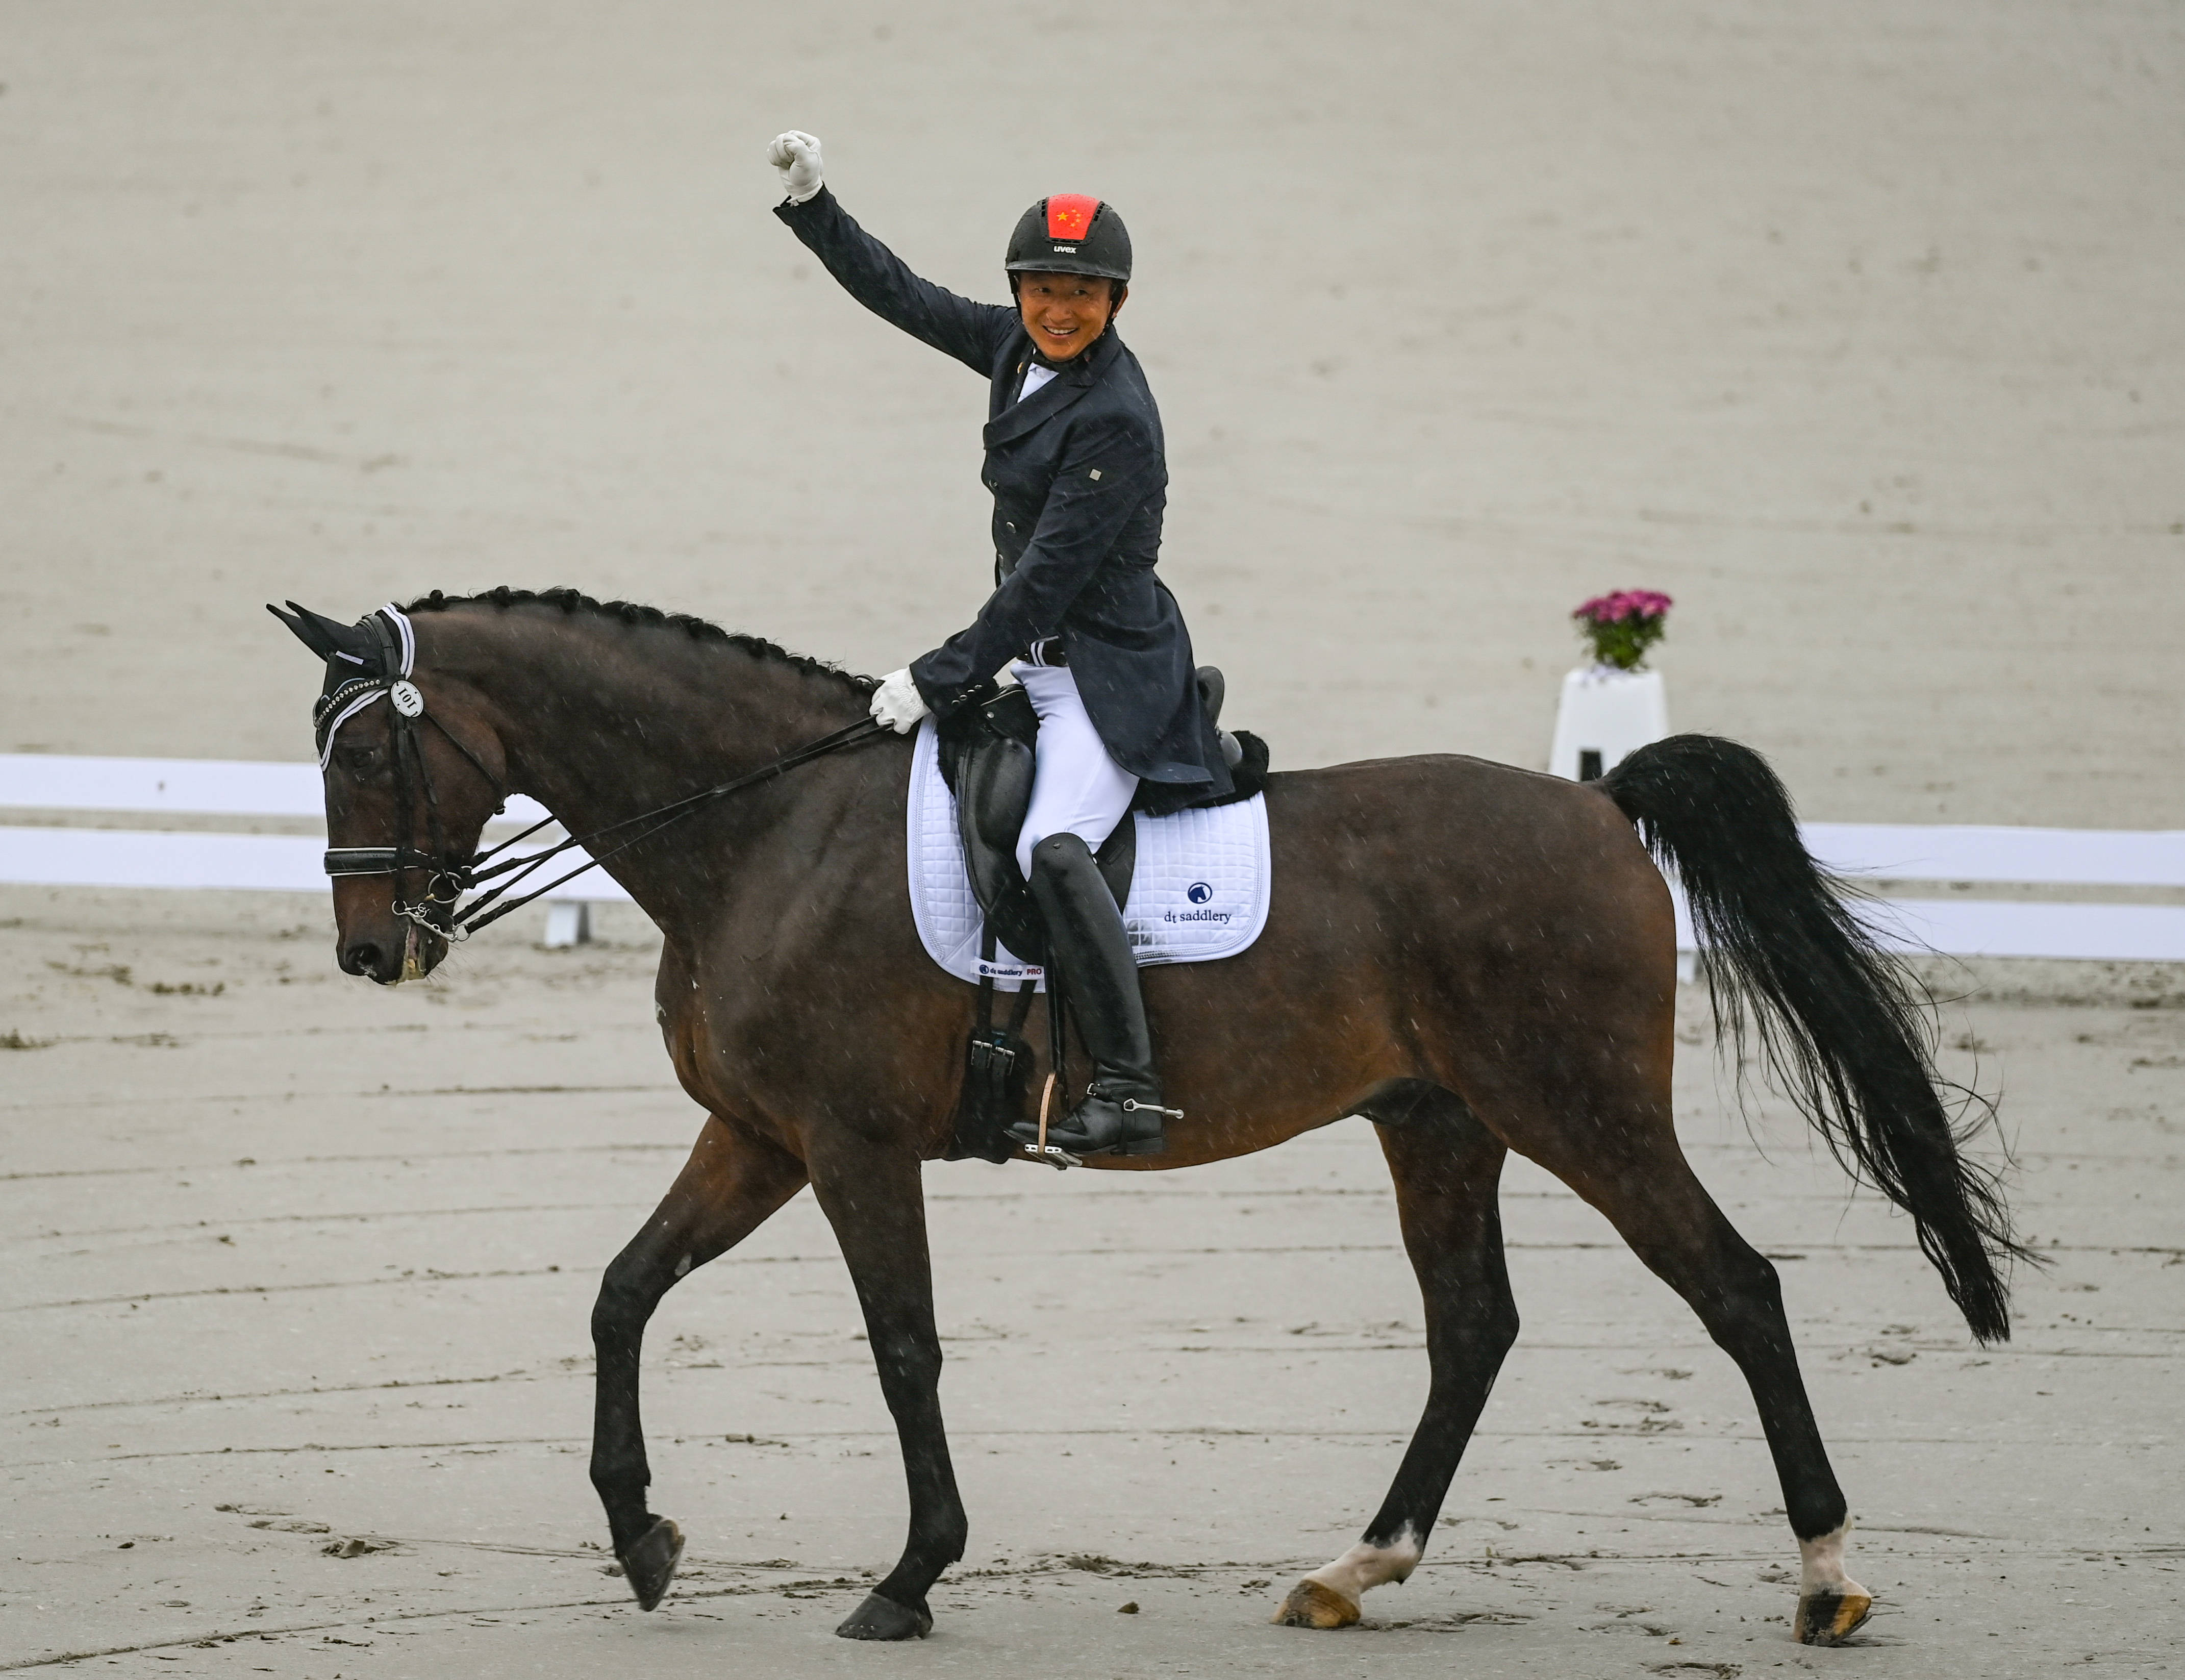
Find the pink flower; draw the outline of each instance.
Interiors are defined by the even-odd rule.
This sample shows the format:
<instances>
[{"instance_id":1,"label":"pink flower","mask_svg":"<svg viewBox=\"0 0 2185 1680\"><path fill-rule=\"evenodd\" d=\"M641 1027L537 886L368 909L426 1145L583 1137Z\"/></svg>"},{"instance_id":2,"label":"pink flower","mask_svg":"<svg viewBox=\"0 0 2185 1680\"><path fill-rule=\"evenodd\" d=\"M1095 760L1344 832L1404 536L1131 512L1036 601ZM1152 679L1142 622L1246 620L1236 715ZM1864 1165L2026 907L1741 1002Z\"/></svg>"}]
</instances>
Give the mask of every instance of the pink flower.
<instances>
[{"instance_id":1,"label":"pink flower","mask_svg":"<svg viewBox=\"0 0 2185 1680\"><path fill-rule=\"evenodd\" d=\"M1619 623L1629 619L1657 619L1665 615L1674 604L1672 599L1662 592L1641 589L1617 591L1584 601L1572 616L1595 623Z\"/></svg>"}]
</instances>

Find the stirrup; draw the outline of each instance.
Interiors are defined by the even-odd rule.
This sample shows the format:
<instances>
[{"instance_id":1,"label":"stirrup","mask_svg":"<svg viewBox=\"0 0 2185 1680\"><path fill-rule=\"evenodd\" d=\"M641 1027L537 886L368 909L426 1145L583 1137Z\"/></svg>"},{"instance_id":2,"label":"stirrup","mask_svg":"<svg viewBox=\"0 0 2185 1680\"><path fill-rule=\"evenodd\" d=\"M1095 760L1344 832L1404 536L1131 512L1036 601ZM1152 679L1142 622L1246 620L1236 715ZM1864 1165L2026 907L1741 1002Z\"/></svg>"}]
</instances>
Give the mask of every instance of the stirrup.
<instances>
[{"instance_id":1,"label":"stirrup","mask_svg":"<svg viewBox=\"0 0 2185 1680\"><path fill-rule=\"evenodd\" d=\"M1042 1102L1042 1121L1037 1137L1038 1150L1060 1149L1076 1158L1111 1154L1126 1158L1167 1153L1163 1119L1182 1119L1183 1110L1165 1107L1156 1101L1114 1094L1112 1087L1096 1079L1086 1086L1085 1100L1063 1121L1065 1130L1055 1143L1045 1122L1047 1108ZM1141 1118L1147 1113L1158 1117L1149 1124Z\"/></svg>"},{"instance_id":2,"label":"stirrup","mask_svg":"<svg viewBox=\"0 0 2185 1680\"><path fill-rule=\"evenodd\" d=\"M1022 1158L1062 1170L1083 1164L1083 1158L1054 1144L1043 1145L1017 1140Z\"/></svg>"},{"instance_id":3,"label":"stirrup","mask_svg":"<svg viewBox=\"0 0 2185 1680\"><path fill-rule=\"evenodd\" d=\"M1025 1157L1059 1170L1083 1164L1081 1158L1048 1141L1052 1100L1057 1081L1055 1074L1050 1073L1043 1086L1037 1122L1037 1136L1036 1141L1016 1139ZM1014 1137L1016 1127L1009 1129Z\"/></svg>"}]
</instances>

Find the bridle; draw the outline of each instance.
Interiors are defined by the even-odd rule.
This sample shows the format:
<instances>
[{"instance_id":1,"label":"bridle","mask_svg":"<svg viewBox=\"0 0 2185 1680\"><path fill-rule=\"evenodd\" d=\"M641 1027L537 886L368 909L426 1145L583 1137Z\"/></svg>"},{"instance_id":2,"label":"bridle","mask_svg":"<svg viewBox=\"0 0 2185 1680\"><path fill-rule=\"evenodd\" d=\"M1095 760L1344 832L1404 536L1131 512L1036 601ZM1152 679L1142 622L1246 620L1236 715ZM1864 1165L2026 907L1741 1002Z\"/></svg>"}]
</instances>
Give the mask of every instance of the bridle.
<instances>
[{"instance_id":1,"label":"bridle","mask_svg":"<svg viewBox=\"0 0 2185 1680\"><path fill-rule=\"evenodd\" d=\"M393 877L395 915L454 944L720 799L767 781L793 768L887 733L870 717L801 746L757 770L582 835L513 856L511 850L558 820L550 816L488 849L459 855L448 842L439 795L422 745L422 724L430 723L489 784L499 812L510 792L482 758L432 712L414 678L415 632L407 615L390 603L360 620L378 645L377 670L358 655L338 650L331 657L356 665L359 673L329 687L314 705L313 718L322 773L331 762L334 736L342 725L383 699L388 705L398 824L396 843L387 846L328 848L322 864L329 878ZM509 896L557 855L581 847L590 853L584 862L543 885ZM410 842L421 797L431 849L421 851ZM423 893L414 900L405 894L405 876L419 871L427 877ZM618 835L618 842L602 851L593 843Z\"/></svg>"},{"instance_id":2,"label":"bridle","mask_svg":"<svg viewBox=\"0 0 2185 1680\"><path fill-rule=\"evenodd\" d=\"M427 710L422 692L411 679L415 659L415 633L407 616L389 605L359 621L379 644L378 668L375 671L359 656L338 650L332 657L357 664L360 673L323 692L313 707L313 719L322 774L331 762L335 734L343 724L383 699L388 704L397 811L396 843L389 846L328 848L322 867L329 878L392 876L395 881L394 913L425 929L453 937L455 905L474 883L480 855L457 856L446 836L439 796L419 738L419 722L428 717L495 790L497 809L506 801L506 789L472 750ZM421 853L411 843L418 793L422 792L431 849ZM424 892L415 901L405 896L406 876L420 869L427 874Z\"/></svg>"}]
</instances>

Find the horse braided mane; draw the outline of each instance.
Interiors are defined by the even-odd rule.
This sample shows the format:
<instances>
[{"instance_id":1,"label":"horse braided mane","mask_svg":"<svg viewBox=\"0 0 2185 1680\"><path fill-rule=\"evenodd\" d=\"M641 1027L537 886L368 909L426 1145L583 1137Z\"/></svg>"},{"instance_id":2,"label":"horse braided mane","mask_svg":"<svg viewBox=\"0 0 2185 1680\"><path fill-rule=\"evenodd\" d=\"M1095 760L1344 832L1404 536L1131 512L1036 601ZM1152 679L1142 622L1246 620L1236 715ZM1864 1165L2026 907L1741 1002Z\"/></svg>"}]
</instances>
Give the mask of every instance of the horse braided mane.
<instances>
[{"instance_id":1,"label":"horse braided mane","mask_svg":"<svg viewBox=\"0 0 2185 1680\"><path fill-rule=\"evenodd\" d=\"M566 614L581 613L616 619L629 626L679 630L695 641L723 645L763 661L783 664L803 674L835 679L864 695L878 687L877 678L846 673L833 663L791 652L764 639L728 630L694 615L666 611L649 605L622 600L601 601L571 588L559 587L537 591L502 586L472 595L450 595L437 589L409 603L403 611L412 615L475 603L503 608L534 603L556 607Z\"/></svg>"}]
</instances>

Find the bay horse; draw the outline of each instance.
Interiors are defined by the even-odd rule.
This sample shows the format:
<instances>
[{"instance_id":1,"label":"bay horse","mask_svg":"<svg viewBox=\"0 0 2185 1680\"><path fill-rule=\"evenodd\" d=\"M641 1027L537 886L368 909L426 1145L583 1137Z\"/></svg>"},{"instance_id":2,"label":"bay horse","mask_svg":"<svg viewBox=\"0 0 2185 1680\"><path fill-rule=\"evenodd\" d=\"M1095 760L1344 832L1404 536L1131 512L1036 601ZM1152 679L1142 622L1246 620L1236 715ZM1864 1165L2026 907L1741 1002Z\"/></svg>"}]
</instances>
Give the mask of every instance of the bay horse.
<instances>
[{"instance_id":1,"label":"bay horse","mask_svg":"<svg viewBox=\"0 0 2185 1680\"><path fill-rule=\"evenodd\" d=\"M1865 1620L1871 1599L1844 1571L1847 1510L1802 1381L1774 1269L1735 1231L1686 1164L1671 1121L1676 940L1667 867L1679 876L1703 945L1717 1019L1738 1042L1752 1023L1769 1070L1854 1173L1903 1209L1975 1338L2008 1337L2007 1261L2020 1257L1996 1177L1961 1153L1920 994L1802 848L1786 793L1759 756L1730 740L1689 734L1651 745L1586 784L1463 756L1413 756L1271 775L1265 786L1276 889L1264 935L1233 959L1145 971L1146 1004L1176 1120L1163 1157L1087 1161L1101 1170L1171 1170L1260 1151L1352 1113L1376 1124L1424 1308L1431 1392L1386 1498L1355 1547L1295 1583L1275 1619L1319 1629L1356 1621L1363 1593L1415 1568L1518 1322L1500 1246L1497 1181L1508 1150L1540 1164L1605 1215L1644 1263L1683 1297L1750 1384L1802 1560L1795 1636L1833 1644ZM947 1149L975 995L923 953L905 890L909 739L869 733L852 749L799 759L808 742L857 734L874 683L690 617L575 594L498 589L472 598L434 594L351 629L307 613L288 622L329 663L327 698L355 696L324 752L329 860L377 857L388 867L333 881L340 968L386 984L435 966L452 913L425 878L450 847L465 859L506 794L529 794L598 854L664 935L655 1011L679 1082L708 1118L658 1209L606 1269L595 1304L596 1415L590 1472L629 1584L647 1610L668 1591L683 1543L676 1524L651 1512L640 1408L640 1343L650 1315L675 1282L735 1247L808 1183L847 1262L906 1467L910 1522L899 1561L837 1631L847 1638L897 1640L930 1632L929 1588L964 1551L968 1527L946 1440L920 1166ZM746 784L664 826L631 821L726 779ZM1042 1046L1043 1001L1025 1036Z\"/></svg>"}]
</instances>

